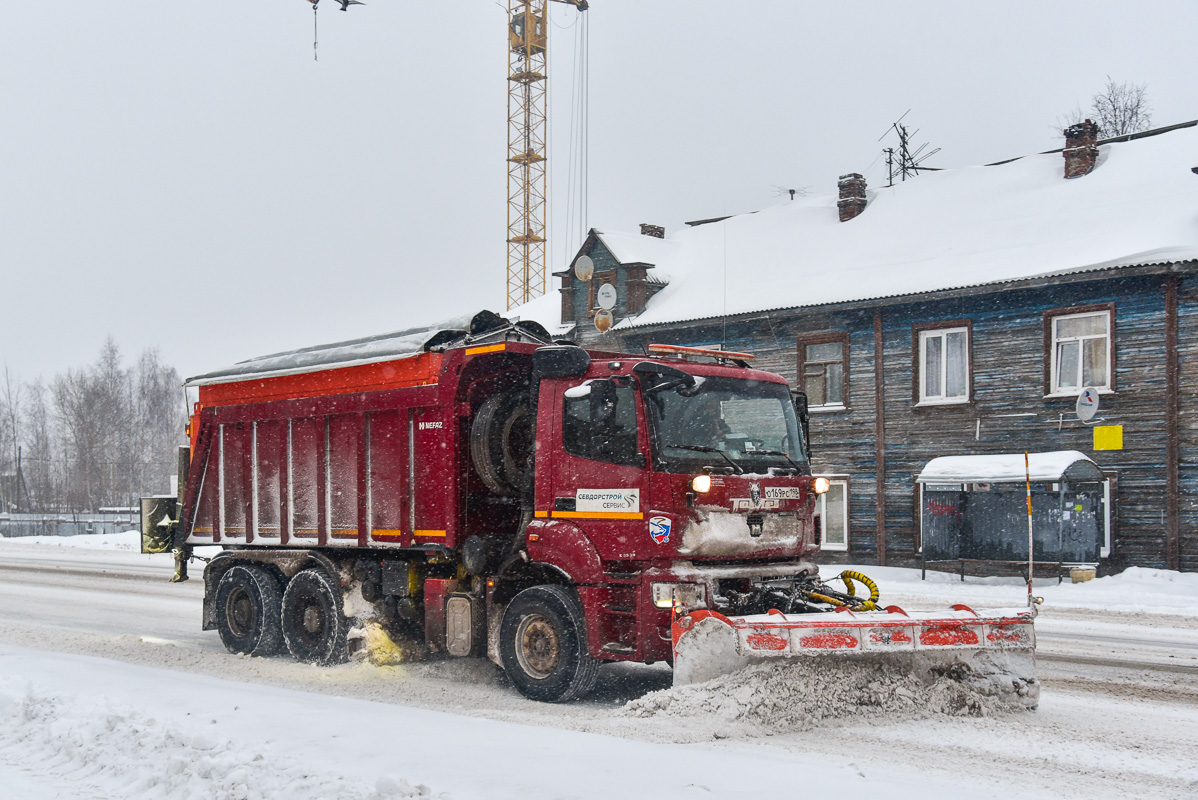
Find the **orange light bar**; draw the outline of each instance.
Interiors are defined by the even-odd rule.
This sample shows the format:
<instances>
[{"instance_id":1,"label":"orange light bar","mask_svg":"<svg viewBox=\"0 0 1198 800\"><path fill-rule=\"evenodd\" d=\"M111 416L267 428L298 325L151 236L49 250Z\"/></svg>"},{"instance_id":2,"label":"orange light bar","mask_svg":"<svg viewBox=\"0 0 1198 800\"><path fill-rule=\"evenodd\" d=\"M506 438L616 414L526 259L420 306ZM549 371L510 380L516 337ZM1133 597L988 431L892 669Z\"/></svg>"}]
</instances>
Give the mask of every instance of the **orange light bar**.
<instances>
[{"instance_id":1,"label":"orange light bar","mask_svg":"<svg viewBox=\"0 0 1198 800\"><path fill-rule=\"evenodd\" d=\"M650 353L655 353L685 357L690 356L703 356L721 359L753 360L755 356L751 354L720 350L679 346L655 344L650 344L647 348Z\"/></svg>"}]
</instances>

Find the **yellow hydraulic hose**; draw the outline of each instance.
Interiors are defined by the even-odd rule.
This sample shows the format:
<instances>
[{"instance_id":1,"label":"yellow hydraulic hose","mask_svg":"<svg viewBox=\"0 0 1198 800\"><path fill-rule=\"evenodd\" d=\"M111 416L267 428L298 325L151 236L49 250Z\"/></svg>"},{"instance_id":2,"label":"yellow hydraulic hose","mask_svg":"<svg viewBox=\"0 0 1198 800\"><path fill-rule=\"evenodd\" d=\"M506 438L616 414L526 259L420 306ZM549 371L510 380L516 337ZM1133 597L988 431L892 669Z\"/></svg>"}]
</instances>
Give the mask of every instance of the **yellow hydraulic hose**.
<instances>
[{"instance_id":1,"label":"yellow hydraulic hose","mask_svg":"<svg viewBox=\"0 0 1198 800\"><path fill-rule=\"evenodd\" d=\"M836 606L843 606L846 604L841 601L825 595L814 592L806 592L807 596L817 601L827 603Z\"/></svg>"},{"instance_id":2,"label":"yellow hydraulic hose","mask_svg":"<svg viewBox=\"0 0 1198 800\"><path fill-rule=\"evenodd\" d=\"M849 594L855 595L854 579L861 582L870 590L870 598L857 606L853 606L854 610L877 610L876 602L881 594L877 585L873 580L861 573L845 569L839 576L844 583Z\"/></svg>"}]
</instances>

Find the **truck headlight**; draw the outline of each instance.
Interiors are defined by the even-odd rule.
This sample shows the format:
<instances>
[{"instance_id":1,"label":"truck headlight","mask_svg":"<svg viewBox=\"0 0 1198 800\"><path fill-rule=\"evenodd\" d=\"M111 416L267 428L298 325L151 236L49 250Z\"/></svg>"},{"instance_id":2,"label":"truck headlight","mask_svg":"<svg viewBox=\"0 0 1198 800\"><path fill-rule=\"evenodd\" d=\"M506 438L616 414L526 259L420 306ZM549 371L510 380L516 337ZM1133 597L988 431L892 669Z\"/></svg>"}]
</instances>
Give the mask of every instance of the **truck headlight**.
<instances>
[{"instance_id":1,"label":"truck headlight","mask_svg":"<svg viewBox=\"0 0 1198 800\"><path fill-rule=\"evenodd\" d=\"M814 492L818 494L825 494L830 488L830 482L828 478L820 476L814 479L812 484Z\"/></svg>"},{"instance_id":2,"label":"truck headlight","mask_svg":"<svg viewBox=\"0 0 1198 800\"><path fill-rule=\"evenodd\" d=\"M689 609L694 609L704 605L704 591L702 585L689 583L675 583L653 582L651 586L652 599L655 606L661 608L683 607Z\"/></svg>"},{"instance_id":3,"label":"truck headlight","mask_svg":"<svg viewBox=\"0 0 1198 800\"><path fill-rule=\"evenodd\" d=\"M711 477L708 475L698 475L693 478L692 483L692 489L698 493L705 493L709 491L711 487Z\"/></svg>"}]
</instances>

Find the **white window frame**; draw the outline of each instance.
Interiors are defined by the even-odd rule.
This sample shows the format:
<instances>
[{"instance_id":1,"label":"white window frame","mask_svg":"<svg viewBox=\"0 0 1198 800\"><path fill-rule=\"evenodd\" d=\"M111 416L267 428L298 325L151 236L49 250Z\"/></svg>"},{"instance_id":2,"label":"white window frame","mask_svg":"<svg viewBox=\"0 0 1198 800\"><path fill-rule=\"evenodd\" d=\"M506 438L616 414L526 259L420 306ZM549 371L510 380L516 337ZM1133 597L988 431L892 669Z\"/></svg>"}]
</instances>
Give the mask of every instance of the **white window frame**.
<instances>
[{"instance_id":1,"label":"white window frame","mask_svg":"<svg viewBox=\"0 0 1198 800\"><path fill-rule=\"evenodd\" d=\"M849 480L847 476L841 475L824 475L816 477L826 477L832 485L843 485L843 499L844 541L840 543L829 543L827 525L827 500L831 490L818 496L816 511L820 516L821 524L821 531L820 550L844 552L848 550L849 538Z\"/></svg>"},{"instance_id":2,"label":"white window frame","mask_svg":"<svg viewBox=\"0 0 1198 800\"><path fill-rule=\"evenodd\" d=\"M1050 315L1049 351L1048 356L1050 360L1050 388L1049 397L1073 397L1079 395L1084 388L1095 388L1102 394L1113 393L1114 353L1112 330L1112 311L1108 309L1093 311ZM1089 387L1082 383L1084 364L1084 344L1079 344L1087 339L1105 338L1107 345L1106 384ZM1058 344L1062 341L1079 341L1077 387L1060 387L1058 369ZM1078 337L1059 338L1057 334L1057 323L1062 320L1100 316L1105 318L1106 329L1104 334Z\"/></svg>"},{"instance_id":3,"label":"white window frame","mask_svg":"<svg viewBox=\"0 0 1198 800\"><path fill-rule=\"evenodd\" d=\"M935 328L920 330L918 339L919 353L919 373L917 377L919 389L919 405L946 405L970 403L972 387L972 374L970 328L966 325L957 327ZM954 333L963 333L965 338L965 378L963 395L948 397L943 394L947 389L948 352L947 336ZM942 338L941 357L941 395L927 396L926 391L926 343L929 338Z\"/></svg>"}]
</instances>

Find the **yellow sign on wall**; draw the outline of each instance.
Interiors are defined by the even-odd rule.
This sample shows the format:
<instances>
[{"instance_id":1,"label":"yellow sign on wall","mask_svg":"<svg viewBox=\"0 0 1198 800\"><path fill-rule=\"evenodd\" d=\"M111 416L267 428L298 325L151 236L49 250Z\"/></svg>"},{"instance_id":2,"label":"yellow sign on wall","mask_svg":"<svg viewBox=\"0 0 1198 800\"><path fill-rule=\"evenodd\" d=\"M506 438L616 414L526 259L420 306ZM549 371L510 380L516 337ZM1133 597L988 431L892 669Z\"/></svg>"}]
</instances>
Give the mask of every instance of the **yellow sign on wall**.
<instances>
[{"instance_id":1,"label":"yellow sign on wall","mask_svg":"<svg viewBox=\"0 0 1198 800\"><path fill-rule=\"evenodd\" d=\"M1123 427L1119 425L1117 426L1095 426L1093 429L1094 443L1093 448L1095 451L1106 450L1123 450Z\"/></svg>"}]
</instances>

